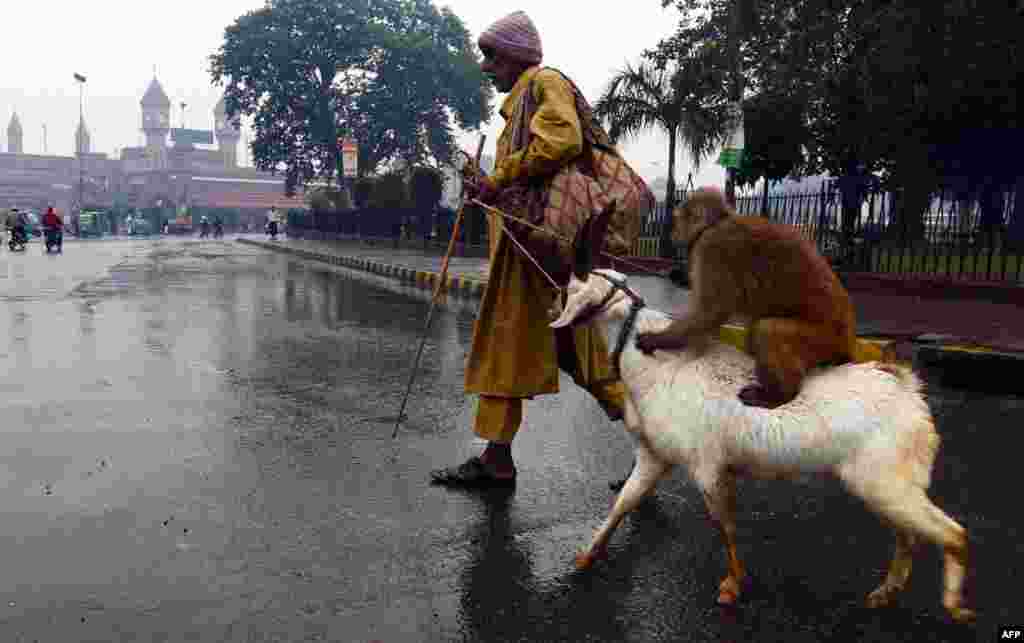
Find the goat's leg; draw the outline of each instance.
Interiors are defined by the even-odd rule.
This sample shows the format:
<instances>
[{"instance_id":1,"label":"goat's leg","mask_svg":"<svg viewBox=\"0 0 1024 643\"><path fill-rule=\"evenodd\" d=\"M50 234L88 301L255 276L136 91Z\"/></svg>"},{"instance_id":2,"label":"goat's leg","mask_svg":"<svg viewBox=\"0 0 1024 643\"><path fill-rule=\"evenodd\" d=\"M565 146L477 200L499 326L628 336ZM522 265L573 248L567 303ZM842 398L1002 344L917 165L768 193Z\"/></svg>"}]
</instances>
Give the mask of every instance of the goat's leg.
<instances>
[{"instance_id":1,"label":"goat's leg","mask_svg":"<svg viewBox=\"0 0 1024 643\"><path fill-rule=\"evenodd\" d=\"M577 553L575 561L578 569L588 569L599 558L607 558L607 545L613 533L627 513L635 509L647 494L653 490L656 484L670 469L671 465L661 460L642 444L636 450L636 463L622 490L618 495L608 517L595 534L587 550Z\"/></svg>"},{"instance_id":2,"label":"goat's leg","mask_svg":"<svg viewBox=\"0 0 1024 643\"><path fill-rule=\"evenodd\" d=\"M896 531L897 540L895 553L886 577L882 584L867 596L867 606L873 608L887 606L891 604L896 595L904 589L911 573L913 558L916 546L916 538L913 534L900 530Z\"/></svg>"},{"instance_id":3,"label":"goat's leg","mask_svg":"<svg viewBox=\"0 0 1024 643\"><path fill-rule=\"evenodd\" d=\"M728 565L728 575L720 582L718 603L724 605L734 604L739 597L746 574L744 565L738 556L736 548L736 480L733 474L726 472L716 474L708 474L695 477L702 489L709 513L716 524L724 541Z\"/></svg>"},{"instance_id":4,"label":"goat's leg","mask_svg":"<svg viewBox=\"0 0 1024 643\"><path fill-rule=\"evenodd\" d=\"M944 564L944 582L943 605L955 621L968 622L974 619L974 611L963 606L963 588L967 569L968 547L966 530L931 502L923 489L901 478L888 477L865 481L859 476L854 480L844 476L843 480L854 493L864 499L868 506L897 529L937 545L943 550Z\"/></svg>"}]
</instances>

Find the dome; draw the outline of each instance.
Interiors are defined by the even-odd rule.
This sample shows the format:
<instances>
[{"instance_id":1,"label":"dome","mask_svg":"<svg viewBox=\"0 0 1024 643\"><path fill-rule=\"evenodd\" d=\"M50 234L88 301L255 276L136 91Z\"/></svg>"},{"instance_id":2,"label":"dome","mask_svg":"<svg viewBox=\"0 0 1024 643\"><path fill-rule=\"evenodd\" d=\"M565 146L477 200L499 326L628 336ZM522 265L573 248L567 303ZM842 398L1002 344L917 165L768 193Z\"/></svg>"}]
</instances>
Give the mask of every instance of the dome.
<instances>
[{"instance_id":1,"label":"dome","mask_svg":"<svg viewBox=\"0 0 1024 643\"><path fill-rule=\"evenodd\" d=\"M154 77L140 102L143 107L149 107L170 108L170 101L158 80Z\"/></svg>"}]
</instances>

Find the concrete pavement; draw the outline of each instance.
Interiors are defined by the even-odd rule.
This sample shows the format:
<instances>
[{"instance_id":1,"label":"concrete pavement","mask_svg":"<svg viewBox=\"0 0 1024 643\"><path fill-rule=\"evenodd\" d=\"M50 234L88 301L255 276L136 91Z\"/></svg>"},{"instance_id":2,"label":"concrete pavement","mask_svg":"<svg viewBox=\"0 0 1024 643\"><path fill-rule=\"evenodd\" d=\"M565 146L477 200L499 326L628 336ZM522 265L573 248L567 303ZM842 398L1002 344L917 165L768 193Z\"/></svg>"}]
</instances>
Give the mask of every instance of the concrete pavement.
<instances>
[{"instance_id":1,"label":"concrete pavement","mask_svg":"<svg viewBox=\"0 0 1024 643\"><path fill-rule=\"evenodd\" d=\"M947 384L995 393L1024 394L1024 289L1000 288L997 297L981 285L963 292L948 293L935 289L900 289L892 282L877 282L860 277L849 284L857 311L860 340L858 360L892 357L913 362L918 370ZM440 279L442 251L436 249L420 250L407 247L395 248L385 244L371 245L357 241L331 241L285 238L270 242L262 235L243 235L236 240L307 259L362 270L432 290ZM452 257L446 279L448 291L456 296L479 298L486 288L487 259L476 257ZM668 311L677 310L684 304L686 290L661 288L653 299L646 294L650 306ZM723 340L742 346L746 330L740 325L731 325L722 331Z\"/></svg>"}]
</instances>

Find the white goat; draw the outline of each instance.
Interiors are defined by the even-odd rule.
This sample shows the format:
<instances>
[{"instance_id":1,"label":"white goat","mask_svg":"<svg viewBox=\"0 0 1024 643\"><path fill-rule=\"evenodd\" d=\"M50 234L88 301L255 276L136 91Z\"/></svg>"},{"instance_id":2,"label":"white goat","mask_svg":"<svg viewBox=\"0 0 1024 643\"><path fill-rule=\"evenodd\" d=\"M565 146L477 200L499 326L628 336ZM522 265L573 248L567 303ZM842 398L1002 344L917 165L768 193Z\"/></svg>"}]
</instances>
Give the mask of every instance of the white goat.
<instances>
[{"instance_id":1,"label":"white goat","mask_svg":"<svg viewBox=\"0 0 1024 643\"><path fill-rule=\"evenodd\" d=\"M643 307L642 300L626 286L625 276L612 270L598 270L570 278L564 310L551 327L563 327L593 319L601 325L624 320L617 349L621 377L628 391L624 425L637 438L636 464L605 522L595 534L589 548L577 555L576 564L582 569L607 556L606 544L626 513L634 509L675 464L686 465L705 498L710 513L724 537L729 572L719 586L719 604L737 601L746 572L735 548L735 477L780 478L806 473L833 474L897 532L897 548L886 578L866 599L869 607L888 605L909 579L914 547L919 538L942 547L945 567L943 604L956 621L971 621L974 613L962 605L967 559L966 530L930 501L926 494L939 441L917 377L907 368L876 362L844 365L812 372L795 400L774 410L746 406L737 398L737 390L753 376L753 358L727 344L712 342L707 347L644 354L635 347L635 333L662 329L671 319L661 312Z\"/></svg>"}]
</instances>

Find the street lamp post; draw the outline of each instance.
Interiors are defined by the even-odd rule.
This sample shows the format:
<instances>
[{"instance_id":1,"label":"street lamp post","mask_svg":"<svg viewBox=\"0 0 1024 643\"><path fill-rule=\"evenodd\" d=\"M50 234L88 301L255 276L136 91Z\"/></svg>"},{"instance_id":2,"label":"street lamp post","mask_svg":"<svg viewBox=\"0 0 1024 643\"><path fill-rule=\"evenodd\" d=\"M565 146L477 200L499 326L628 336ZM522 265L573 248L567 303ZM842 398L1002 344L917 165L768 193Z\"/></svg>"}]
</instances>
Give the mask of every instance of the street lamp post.
<instances>
[{"instance_id":1,"label":"street lamp post","mask_svg":"<svg viewBox=\"0 0 1024 643\"><path fill-rule=\"evenodd\" d=\"M735 131L728 140L727 145L732 145L739 150L738 154L742 155L742 148L743 114L742 107L744 90L743 85L741 45L741 40L743 33L743 12L749 0L734 0L730 16L730 27L729 44L732 81L732 86L734 117L737 121L734 125L738 130L738 135ZM738 168L734 163L727 168L727 176L725 189L726 197L732 207L736 207L736 187Z\"/></svg>"},{"instance_id":2,"label":"street lamp post","mask_svg":"<svg viewBox=\"0 0 1024 643\"><path fill-rule=\"evenodd\" d=\"M74 219L75 236L80 236L80 218L84 205L84 161L83 150L79 149L78 151L79 173L80 177L79 188L78 211ZM74 79L79 83L80 91L80 126L84 135L84 85L86 81L86 77L78 73L74 73Z\"/></svg>"}]
</instances>

